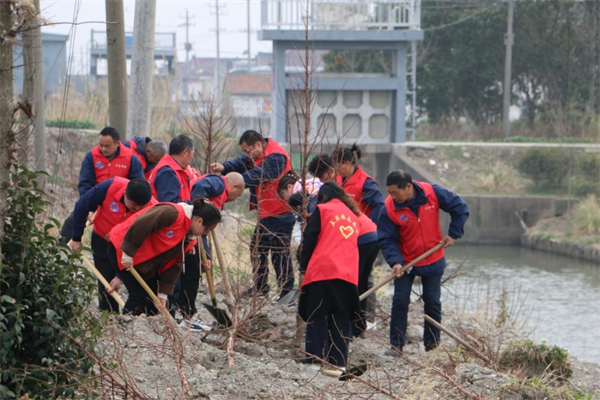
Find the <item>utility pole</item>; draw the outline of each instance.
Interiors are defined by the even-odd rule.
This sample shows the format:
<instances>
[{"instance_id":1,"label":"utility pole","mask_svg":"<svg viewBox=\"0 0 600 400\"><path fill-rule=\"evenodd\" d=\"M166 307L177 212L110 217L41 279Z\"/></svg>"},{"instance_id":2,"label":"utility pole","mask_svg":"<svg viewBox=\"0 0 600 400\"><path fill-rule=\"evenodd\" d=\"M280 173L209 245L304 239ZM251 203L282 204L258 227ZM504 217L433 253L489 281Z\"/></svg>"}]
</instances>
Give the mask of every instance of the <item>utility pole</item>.
<instances>
[{"instance_id":1,"label":"utility pole","mask_svg":"<svg viewBox=\"0 0 600 400\"><path fill-rule=\"evenodd\" d=\"M216 19L216 77L216 86L215 95L218 103L220 100L221 95L220 90L220 36L219 13L219 0L215 0L216 2L216 13L215 11Z\"/></svg>"},{"instance_id":2,"label":"utility pole","mask_svg":"<svg viewBox=\"0 0 600 400\"><path fill-rule=\"evenodd\" d=\"M514 41L513 30L514 4L512 0L508 0L507 33L505 37L506 52L505 57L504 87L503 92L503 135L505 139L510 136L510 122L509 117L510 109L511 83L512 53L512 46Z\"/></svg>"},{"instance_id":3,"label":"utility pole","mask_svg":"<svg viewBox=\"0 0 600 400\"><path fill-rule=\"evenodd\" d=\"M108 80L109 102L109 122L111 126L118 130L122 137L126 137L127 119L127 71L125 41L125 32L123 0L105 0L106 15L107 47Z\"/></svg>"},{"instance_id":4,"label":"utility pole","mask_svg":"<svg viewBox=\"0 0 600 400\"><path fill-rule=\"evenodd\" d=\"M136 136L150 136L150 128L152 101L152 85L155 63L154 59L155 39L156 0L136 0L135 7L133 47L131 67L131 88L129 96L129 104L130 110L127 121L127 139Z\"/></svg>"},{"instance_id":5,"label":"utility pole","mask_svg":"<svg viewBox=\"0 0 600 400\"><path fill-rule=\"evenodd\" d=\"M183 77L184 85L184 90L187 95L187 90L190 73L189 55L192 48L192 43L189 42L189 27L192 26L189 21L190 18L188 10L186 7L185 24L179 25L180 26L184 26L186 29L186 40L184 45L186 53L185 74Z\"/></svg>"},{"instance_id":6,"label":"utility pole","mask_svg":"<svg viewBox=\"0 0 600 400\"><path fill-rule=\"evenodd\" d=\"M247 31L248 29L247 36L247 50L248 72L250 75L251 71L251 5L250 0L247 0Z\"/></svg>"},{"instance_id":7,"label":"utility pole","mask_svg":"<svg viewBox=\"0 0 600 400\"><path fill-rule=\"evenodd\" d=\"M33 125L33 130L23 128L21 144L19 151L19 161L21 165L27 165L30 151L29 146L29 137L32 132L34 136L34 169L40 171L46 171L45 109L44 98L45 85L43 71L41 25L39 17L27 21L28 29L22 33L23 41L23 61L24 65L23 82L23 99L29 102L33 107L34 118ZM41 174L37 178L41 188L45 182L45 175ZM37 12L40 13L40 0L34 0L34 6ZM22 119L24 125L29 124L29 118Z\"/></svg>"}]
</instances>

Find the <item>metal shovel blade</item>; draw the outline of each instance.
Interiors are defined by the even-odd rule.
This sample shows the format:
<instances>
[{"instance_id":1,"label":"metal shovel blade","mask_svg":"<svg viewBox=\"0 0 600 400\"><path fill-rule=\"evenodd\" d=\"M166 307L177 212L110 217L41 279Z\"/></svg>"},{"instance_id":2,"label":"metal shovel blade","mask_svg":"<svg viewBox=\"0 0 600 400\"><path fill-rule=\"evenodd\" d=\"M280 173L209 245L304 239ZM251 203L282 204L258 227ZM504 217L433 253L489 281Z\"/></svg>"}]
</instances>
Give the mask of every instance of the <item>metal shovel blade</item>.
<instances>
[{"instance_id":1,"label":"metal shovel blade","mask_svg":"<svg viewBox=\"0 0 600 400\"><path fill-rule=\"evenodd\" d=\"M206 308L216 320L218 325L224 327L228 328L234 325L232 321L225 310L217 308L215 304L209 304L205 303L203 304Z\"/></svg>"},{"instance_id":2,"label":"metal shovel blade","mask_svg":"<svg viewBox=\"0 0 600 400\"><path fill-rule=\"evenodd\" d=\"M285 295L279 299L277 300L276 304L281 305L287 305L293 303L296 299L298 295L298 290L294 289L293 289Z\"/></svg>"},{"instance_id":3,"label":"metal shovel blade","mask_svg":"<svg viewBox=\"0 0 600 400\"><path fill-rule=\"evenodd\" d=\"M339 377L340 382L341 381L346 381L351 379L362 375L366 372L368 368L367 364L361 364L359 365L351 366L346 372Z\"/></svg>"}]
</instances>

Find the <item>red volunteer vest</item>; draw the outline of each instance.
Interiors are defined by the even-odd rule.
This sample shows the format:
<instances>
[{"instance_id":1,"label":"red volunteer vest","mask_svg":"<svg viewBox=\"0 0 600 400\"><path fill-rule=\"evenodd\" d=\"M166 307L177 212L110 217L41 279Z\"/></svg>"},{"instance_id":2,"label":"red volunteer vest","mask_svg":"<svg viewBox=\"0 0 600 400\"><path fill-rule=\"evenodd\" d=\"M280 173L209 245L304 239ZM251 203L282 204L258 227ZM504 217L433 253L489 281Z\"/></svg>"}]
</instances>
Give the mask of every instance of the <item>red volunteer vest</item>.
<instances>
[{"instance_id":1,"label":"red volunteer vest","mask_svg":"<svg viewBox=\"0 0 600 400\"><path fill-rule=\"evenodd\" d=\"M260 166L267 157L272 154L281 154L285 156L286 160L286 165L284 170L280 176L275 180L264 182L257 188L257 200L259 217L262 219L285 213L290 211L289 205L278 196L277 192L277 188L281 177L291 170L290 157L282 146L272 139L269 139L262 155L255 161L255 166ZM255 208L251 205L250 210Z\"/></svg>"},{"instance_id":2,"label":"red volunteer vest","mask_svg":"<svg viewBox=\"0 0 600 400\"><path fill-rule=\"evenodd\" d=\"M349 177L342 185L342 187L349 196L355 200L359 207L360 211L369 216L371 212L371 208L363 201L362 196L363 187L365 182L367 178L371 178L368 174L364 172L360 166L358 166L357 169L352 176Z\"/></svg>"},{"instance_id":3,"label":"red volunteer vest","mask_svg":"<svg viewBox=\"0 0 600 400\"><path fill-rule=\"evenodd\" d=\"M133 154L131 150L123 145L119 145L119 154L110 160L101 153L99 145L97 145L90 151L93 159L93 163L96 180L96 184L100 183L108 179L115 177L121 177L126 178L128 177L131 164L131 158Z\"/></svg>"},{"instance_id":4,"label":"red volunteer vest","mask_svg":"<svg viewBox=\"0 0 600 400\"><path fill-rule=\"evenodd\" d=\"M304 286L313 282L320 281L340 279L358 286L358 275L359 255L357 241L360 231L359 217L355 216L353 212L338 199L333 199L327 203L316 205L320 212L321 228L315 249L309 262L302 284Z\"/></svg>"},{"instance_id":5,"label":"red volunteer vest","mask_svg":"<svg viewBox=\"0 0 600 400\"><path fill-rule=\"evenodd\" d=\"M133 262L134 266L149 260L165 252L178 245L187 235L192 222L185 214L183 207L177 204L169 203L158 203L156 206L168 205L176 208L178 212L178 216L175 222L169 226L161 229L149 235L137 252L133 258ZM129 218L124 222L119 224L112 229L109 234L109 241L115 246L117 259L120 270L125 269L121 263L121 259L123 252L121 245L125 235L131 225L141 216L153 207L147 207L136 214L133 218ZM159 270L161 274L175 264L181 257L181 255L163 264ZM196 240L189 242L184 251L185 252L189 251L195 244Z\"/></svg>"},{"instance_id":6,"label":"red volunteer vest","mask_svg":"<svg viewBox=\"0 0 600 400\"><path fill-rule=\"evenodd\" d=\"M154 182L158 171L164 167L170 167L174 171L179 183L180 189L179 199L183 202L191 200L191 184L190 186L191 177L187 169L184 170L171 155L165 155L153 170L149 177L149 181L152 187L153 197L157 198L157 193Z\"/></svg>"},{"instance_id":7,"label":"red volunteer vest","mask_svg":"<svg viewBox=\"0 0 600 400\"><path fill-rule=\"evenodd\" d=\"M442 236L439 219L439 203L431 184L423 182L416 182L422 189L427 199L427 203L419 207L417 216L408 208L396 209L393 199L389 195L385 201L385 207L391 221L398 225L399 239L399 248L403 256L406 264L408 263L438 244L442 240ZM444 257L445 253L443 249L439 249L416 265L417 267L427 265L435 262Z\"/></svg>"},{"instance_id":8,"label":"red volunteer vest","mask_svg":"<svg viewBox=\"0 0 600 400\"><path fill-rule=\"evenodd\" d=\"M138 147L137 143L133 140L129 140L127 141L133 154L140 162L142 166L142 171L146 171L147 165L147 163L146 158L137 151L137 147ZM144 173L146 179L147 181L151 172L151 171L149 171Z\"/></svg>"},{"instance_id":9,"label":"red volunteer vest","mask_svg":"<svg viewBox=\"0 0 600 400\"><path fill-rule=\"evenodd\" d=\"M228 195L227 178L223 176L219 177L224 181L225 187L225 188L224 192L220 195L213 197L209 198L210 201L220 210L221 210L228 199ZM198 178L192 180L191 183L191 187L193 190L194 185L198 182L202 180L206 175L203 175Z\"/></svg>"},{"instance_id":10,"label":"red volunteer vest","mask_svg":"<svg viewBox=\"0 0 600 400\"><path fill-rule=\"evenodd\" d=\"M360 235L363 235L377 231L377 226L366 214L362 213L361 214L358 218L358 220L360 224Z\"/></svg>"}]
</instances>

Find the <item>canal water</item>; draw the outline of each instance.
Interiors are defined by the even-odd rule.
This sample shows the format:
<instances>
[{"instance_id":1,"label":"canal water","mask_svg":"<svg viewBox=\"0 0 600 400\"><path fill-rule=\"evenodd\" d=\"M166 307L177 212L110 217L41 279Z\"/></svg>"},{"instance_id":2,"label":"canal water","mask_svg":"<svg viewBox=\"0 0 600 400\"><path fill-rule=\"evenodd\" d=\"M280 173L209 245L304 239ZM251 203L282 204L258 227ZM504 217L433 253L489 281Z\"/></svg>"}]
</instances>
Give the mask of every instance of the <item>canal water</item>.
<instances>
[{"instance_id":1,"label":"canal water","mask_svg":"<svg viewBox=\"0 0 600 400\"><path fill-rule=\"evenodd\" d=\"M491 317L497 318L503 304L509 319L517 323L534 340L560 346L581 360L600 364L600 264L573 259L553 254L512 246L463 246L448 248L447 255L449 263L445 273L446 278L462 263L460 270L461 277L447 282L442 294L443 307L456 307L465 312L489 313Z\"/></svg>"}]
</instances>

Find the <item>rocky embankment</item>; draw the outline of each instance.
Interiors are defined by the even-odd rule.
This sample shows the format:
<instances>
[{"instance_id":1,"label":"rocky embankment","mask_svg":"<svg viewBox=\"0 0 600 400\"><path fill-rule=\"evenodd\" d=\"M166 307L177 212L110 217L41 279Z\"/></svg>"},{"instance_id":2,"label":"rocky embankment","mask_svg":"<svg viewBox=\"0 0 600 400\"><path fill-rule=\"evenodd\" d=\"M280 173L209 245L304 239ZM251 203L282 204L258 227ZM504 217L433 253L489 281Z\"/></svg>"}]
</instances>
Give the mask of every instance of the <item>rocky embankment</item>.
<instances>
[{"instance_id":1,"label":"rocky embankment","mask_svg":"<svg viewBox=\"0 0 600 400\"><path fill-rule=\"evenodd\" d=\"M340 381L301 363L303 346L296 339L296 313L293 307L276 305L272 300L255 299L237 303L237 335L231 343L230 331L197 332L177 326L167 329L164 317L113 316L100 345L104 364L115 367L103 372L116 378L101 380L101 389L108 388L118 395L126 387L130 397L165 399L193 398L220 399L332 399L336 398L461 399L465 398L516 399L585 399L600 398L600 366L568 358L574 375L565 382L552 376L528 377L524 371L498 366L502 350L510 341L521 339L514 332L479 320L475 317L444 315L444 324L492 359L492 363L486 363L442 333L442 345L434 351L425 353L421 342L423 317L421 304L413 304L409 317L408 343L403 356L397 359L386 355L390 298L381 298L376 328L367 332L364 338L355 339L351 345L350 365L365 364L369 367L364 374L347 381ZM213 317L198 303L203 322L211 324ZM209 299L205 290L199 296L202 301Z\"/></svg>"}]
</instances>

